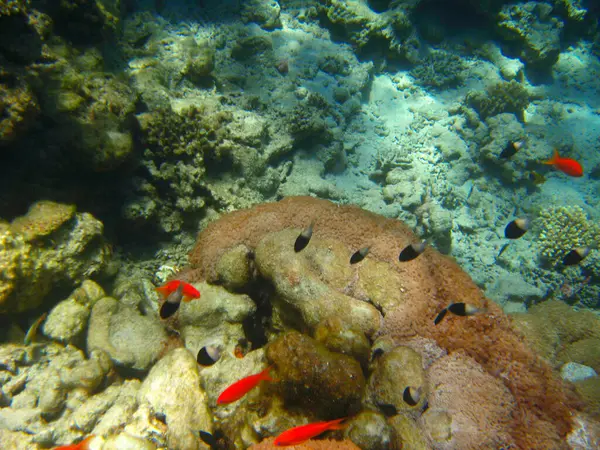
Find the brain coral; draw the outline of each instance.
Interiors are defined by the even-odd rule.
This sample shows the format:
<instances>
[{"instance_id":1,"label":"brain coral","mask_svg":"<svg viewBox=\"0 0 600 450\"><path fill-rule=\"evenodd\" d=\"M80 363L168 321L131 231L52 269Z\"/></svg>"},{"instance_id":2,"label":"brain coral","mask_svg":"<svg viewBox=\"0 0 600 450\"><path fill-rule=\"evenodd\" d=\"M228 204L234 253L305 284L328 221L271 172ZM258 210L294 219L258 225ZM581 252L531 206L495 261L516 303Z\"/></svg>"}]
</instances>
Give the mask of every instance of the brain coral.
<instances>
[{"instance_id":1,"label":"brain coral","mask_svg":"<svg viewBox=\"0 0 600 450\"><path fill-rule=\"evenodd\" d=\"M389 346L406 345L421 354L426 372L421 391L436 410L409 421L431 440L432 449L496 449L501 445L524 449L567 449L566 438L572 429L576 403L573 396L552 373L552 368L530 349L498 306L485 298L480 290L452 259L428 247L416 260L406 263L398 262L398 252L418 239L404 223L374 214L353 206L342 206L310 197L290 197L276 203L263 204L231 213L212 223L202 232L190 257L191 267L180 277L192 281L204 280L231 286L227 277L232 273L251 274L254 280L246 286L247 292L259 282L270 286L269 299L272 309L270 336L283 329L295 329L312 334L321 322L335 316L373 340L377 335L392 342ZM486 312L468 318L449 316L436 327L432 322L443 307L459 301L486 308ZM315 230L308 246L299 253L293 251L295 239L312 222ZM349 265L350 256L365 245L371 247L368 256L359 264ZM233 255L238 255L237 271L223 270L222 258L232 263ZM241 291L245 287L232 283Z\"/></svg>"}]
</instances>

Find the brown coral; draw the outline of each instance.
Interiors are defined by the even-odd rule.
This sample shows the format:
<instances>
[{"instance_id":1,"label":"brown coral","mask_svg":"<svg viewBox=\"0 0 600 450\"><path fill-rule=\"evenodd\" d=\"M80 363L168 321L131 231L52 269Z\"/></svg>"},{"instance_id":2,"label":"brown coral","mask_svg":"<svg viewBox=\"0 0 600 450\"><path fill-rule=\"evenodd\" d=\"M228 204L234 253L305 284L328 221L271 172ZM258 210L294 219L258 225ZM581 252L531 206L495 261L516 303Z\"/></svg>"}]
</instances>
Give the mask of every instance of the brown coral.
<instances>
[{"instance_id":1,"label":"brown coral","mask_svg":"<svg viewBox=\"0 0 600 450\"><path fill-rule=\"evenodd\" d=\"M492 378L503 395L506 415L499 419L497 413L491 420L498 420L498 429L503 430L503 442L511 442L524 449L537 448L559 449L566 446L565 439L572 426L572 411L577 408L573 397L553 375L551 367L531 351L498 306L487 300L466 273L451 259L429 248L416 259L407 263L400 263L397 256L401 250L418 239L404 223L374 214L353 206L339 206L327 201L306 197L291 197L276 203L264 204L229 214L210 224L200 236L190 258L192 266L185 275L188 280L197 281L220 282L217 270L221 255L240 244L259 260L269 253L256 251L277 237L283 245L293 249L294 237L310 223L314 222L314 232L309 246L300 253L288 252L288 263L277 265L280 272L265 277L273 282L279 295L285 297L288 293L279 290L278 280L287 280L283 287L294 295L299 295L294 289L305 285L300 281L306 277L322 281L316 294L321 297L325 285L332 293L332 299L340 295L374 305L381 313L383 321L378 334L393 336L398 344L418 338L435 341L440 348L450 354L459 351L479 369L471 371L479 377ZM436 327L432 321L443 307L458 301L487 308L487 312L469 318L449 316ZM478 401L468 414L482 414L500 397L493 392L482 390ZM371 247L368 258L352 267L346 263L354 251L367 245ZM303 297L294 306L300 310L300 320L313 305ZM272 268L268 261L256 261L257 270L263 277L261 264ZM466 393L469 383L478 377L464 379ZM310 322L292 326L304 326L313 331ZM274 316L277 311L279 299L275 299ZM361 325L349 318L351 326ZM461 410L452 412L459 415L468 413ZM455 417L456 424L465 418ZM285 301L294 301L291 295ZM368 329L361 329L369 336Z\"/></svg>"}]
</instances>

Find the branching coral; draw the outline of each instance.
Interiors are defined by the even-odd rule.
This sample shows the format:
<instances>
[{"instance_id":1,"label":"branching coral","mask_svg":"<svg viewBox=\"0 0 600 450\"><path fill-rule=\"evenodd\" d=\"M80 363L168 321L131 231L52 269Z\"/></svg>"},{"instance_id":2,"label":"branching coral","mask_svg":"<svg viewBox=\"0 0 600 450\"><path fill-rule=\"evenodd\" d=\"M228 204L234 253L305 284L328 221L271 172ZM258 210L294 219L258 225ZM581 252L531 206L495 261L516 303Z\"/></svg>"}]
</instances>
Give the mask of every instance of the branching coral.
<instances>
[{"instance_id":1,"label":"branching coral","mask_svg":"<svg viewBox=\"0 0 600 450\"><path fill-rule=\"evenodd\" d=\"M537 221L539 228L539 238L538 242L541 248L541 253L544 259L554 266L558 265L566 253L573 249L578 247L595 246L600 240L600 226L590 221L584 210L579 206L561 206L559 207L550 207L542 210Z\"/></svg>"},{"instance_id":2,"label":"branching coral","mask_svg":"<svg viewBox=\"0 0 600 450\"><path fill-rule=\"evenodd\" d=\"M411 71L411 75L417 79L417 82L425 86L431 86L435 88L455 87L463 82L465 75L464 73L466 66L461 57L455 54L442 50L437 50L432 52L426 57L421 60Z\"/></svg>"},{"instance_id":3,"label":"branching coral","mask_svg":"<svg viewBox=\"0 0 600 450\"><path fill-rule=\"evenodd\" d=\"M467 95L466 100L468 104L476 109L482 119L502 113L513 113L522 121L524 110L529 104L529 94L526 88L515 80L508 82L501 81L488 87L485 93L481 92L472 92Z\"/></svg>"}]
</instances>

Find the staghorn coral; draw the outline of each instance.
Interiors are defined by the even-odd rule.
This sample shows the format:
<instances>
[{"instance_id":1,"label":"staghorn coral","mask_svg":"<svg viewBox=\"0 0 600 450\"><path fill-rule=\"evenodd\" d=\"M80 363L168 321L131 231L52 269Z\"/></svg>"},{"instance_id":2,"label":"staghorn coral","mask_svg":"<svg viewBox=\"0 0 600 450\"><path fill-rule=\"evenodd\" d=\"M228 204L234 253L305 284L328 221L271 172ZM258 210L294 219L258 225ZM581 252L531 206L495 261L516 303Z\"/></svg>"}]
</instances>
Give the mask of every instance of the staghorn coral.
<instances>
[{"instance_id":1,"label":"staghorn coral","mask_svg":"<svg viewBox=\"0 0 600 450\"><path fill-rule=\"evenodd\" d=\"M590 221L588 216L580 206L561 206L545 208L541 211L537 222L539 229L539 237L538 242L541 248L541 256L553 266L558 265L565 254L574 248L589 246L593 246L600 241L600 226Z\"/></svg>"},{"instance_id":2,"label":"staghorn coral","mask_svg":"<svg viewBox=\"0 0 600 450\"><path fill-rule=\"evenodd\" d=\"M231 258L229 250L243 245L249 251L238 252L240 259L252 254L251 264L256 282L269 284L270 302L273 309L271 333L292 328L313 334L322 321L335 314L351 328L360 330L371 338L377 335L390 339L387 349L404 344L421 355L426 381L433 387L422 392L438 402L435 415L431 413L422 421L409 416L394 422L396 435L413 439L416 434L426 431L442 440L434 448L460 448L469 449L492 448L496 445L513 445L519 448L566 448L566 439L572 428L577 403L572 395L554 375L550 366L532 351L499 308L486 299L466 274L450 259L429 248L413 262L401 264L397 259L399 250L418 239L404 224L351 206L341 206L309 197L294 197L229 214L210 224L199 237L197 244L190 256L191 267L181 273L181 278L193 281L219 282L219 262L224 254ZM487 312L469 318L449 317L437 326L432 323L439 310L455 300L487 308ZM310 222L314 222L314 232L308 247L299 253L292 251L295 238ZM355 249L371 245L368 257L357 265L350 266L348 260ZM437 391L442 382L455 383L449 392ZM283 431L287 425L281 423L269 429L269 434ZM471 428L474 415L477 423L490 425ZM332 304L346 305L344 310L332 309ZM469 389L473 389L474 398L469 398ZM394 378L395 370L386 376ZM284 408L293 406L284 402ZM419 415L419 410L410 412Z\"/></svg>"}]
</instances>

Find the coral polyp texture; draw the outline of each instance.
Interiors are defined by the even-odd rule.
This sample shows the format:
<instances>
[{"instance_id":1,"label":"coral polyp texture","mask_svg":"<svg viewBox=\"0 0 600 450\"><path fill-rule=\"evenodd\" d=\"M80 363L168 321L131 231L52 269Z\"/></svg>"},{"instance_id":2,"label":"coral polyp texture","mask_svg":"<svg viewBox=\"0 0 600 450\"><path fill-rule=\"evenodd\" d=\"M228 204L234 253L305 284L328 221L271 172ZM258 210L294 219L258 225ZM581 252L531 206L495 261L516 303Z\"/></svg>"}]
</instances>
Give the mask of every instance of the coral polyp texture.
<instances>
[{"instance_id":1,"label":"coral polyp texture","mask_svg":"<svg viewBox=\"0 0 600 450\"><path fill-rule=\"evenodd\" d=\"M342 206L310 197L290 197L276 203L263 204L228 214L213 222L201 233L190 257L191 266L179 276L194 282L201 280L244 291L259 282L266 286L272 308L271 322L266 332L274 337L282 330L299 330L321 340L318 345L289 334L270 343L265 356L293 394L298 394L298 386L322 392L313 401L325 407L320 418L327 419L328 404L344 405L327 396L334 388L323 388L329 381L294 365L295 354L313 354L319 365L327 366L331 357L320 346L361 360L361 338L377 339L373 347L367 382L355 382L355 388L364 392L362 408L394 416L389 422L396 445L425 441L424 448L438 449L569 448L567 441L578 413L577 399L554 375L550 366L531 350L498 306L486 299L480 290L453 260L429 247L415 260L404 263L398 261L398 253L409 244L419 242L419 238L402 222L377 215L354 206ZM482 310L469 318L449 315L436 326L433 320L441 310L453 302L464 302ZM314 230L308 246L299 252L294 251L294 241L312 222ZM350 265L351 254L368 245L368 256L358 264ZM357 413L356 400L344 403L353 411L336 409L336 417ZM343 329L333 345L323 328ZM298 405L288 391L282 395L284 406ZM292 339L297 345L283 344Z\"/></svg>"},{"instance_id":2,"label":"coral polyp texture","mask_svg":"<svg viewBox=\"0 0 600 450\"><path fill-rule=\"evenodd\" d=\"M540 212L539 220L540 228L538 241L541 248L541 253L544 258L553 265L557 265L568 252L574 248L580 247L595 246L600 239L600 226L589 219L587 213L579 206L560 206L558 207L551 207L544 209Z\"/></svg>"}]
</instances>

